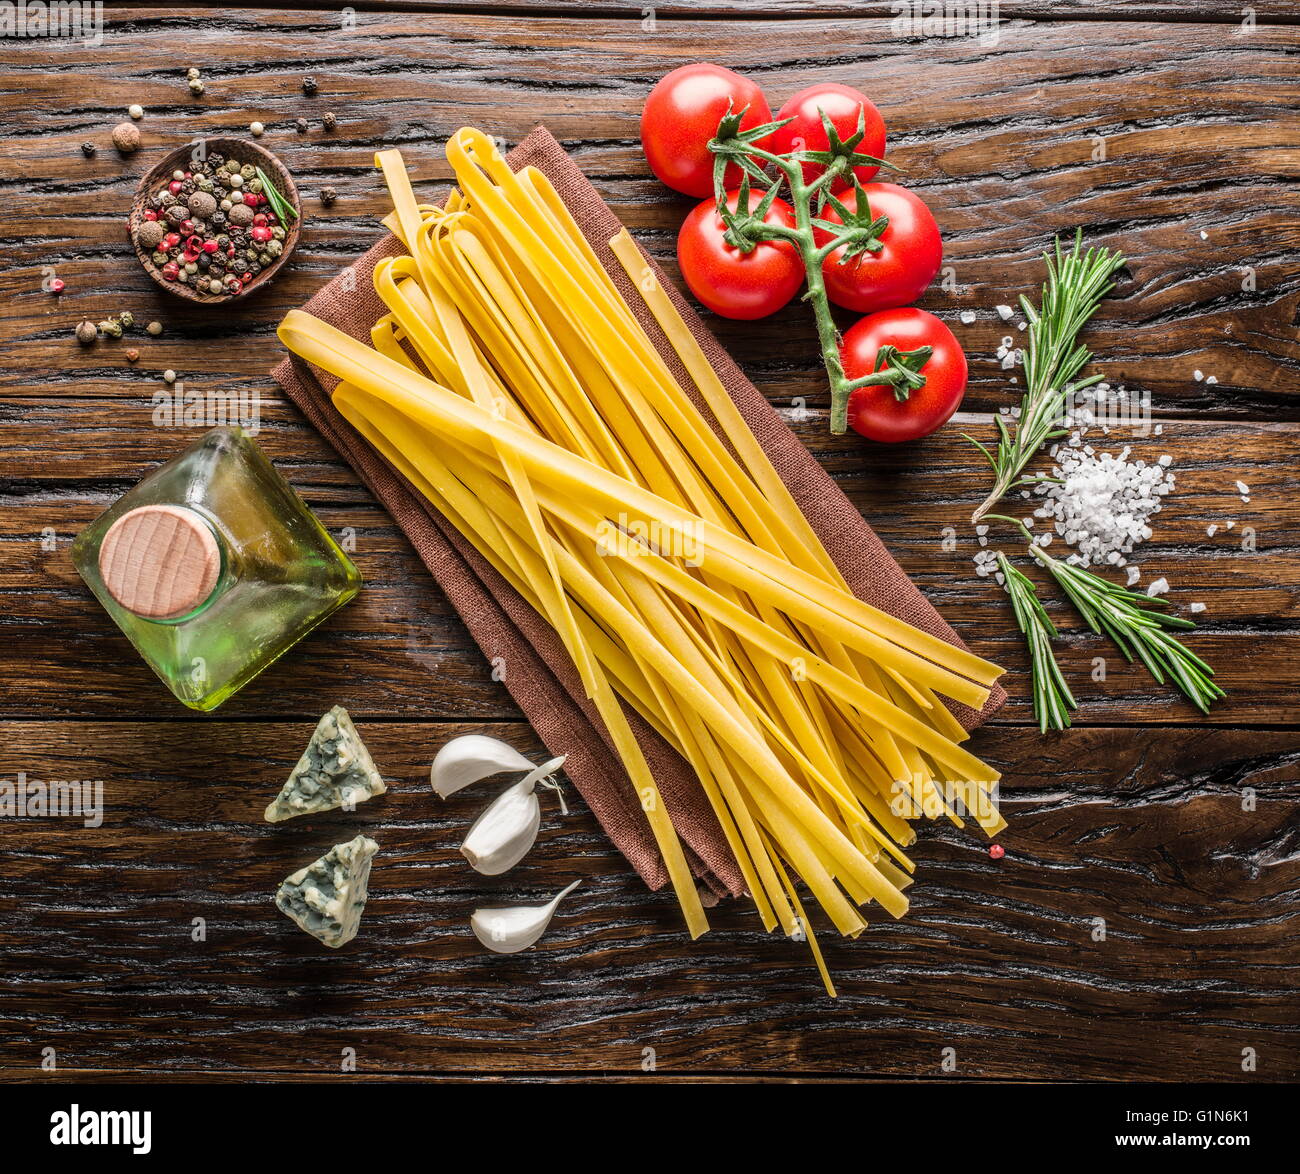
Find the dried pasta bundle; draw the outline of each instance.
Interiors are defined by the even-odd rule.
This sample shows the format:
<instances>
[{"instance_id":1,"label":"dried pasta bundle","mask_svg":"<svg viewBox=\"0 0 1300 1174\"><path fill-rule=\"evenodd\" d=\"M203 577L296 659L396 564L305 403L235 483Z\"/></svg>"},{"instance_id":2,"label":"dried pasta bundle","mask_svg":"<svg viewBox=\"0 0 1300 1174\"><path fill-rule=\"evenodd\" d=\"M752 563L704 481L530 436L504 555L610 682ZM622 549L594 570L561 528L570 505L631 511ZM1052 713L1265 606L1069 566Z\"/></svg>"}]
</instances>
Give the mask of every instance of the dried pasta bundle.
<instances>
[{"instance_id":1,"label":"dried pasta bundle","mask_svg":"<svg viewBox=\"0 0 1300 1174\"><path fill-rule=\"evenodd\" d=\"M943 814L960 824L952 783L960 780L966 808L989 835L1004 826L989 793L998 775L960 746L967 734L939 698L980 707L1000 669L855 598L626 232L610 243L695 382L712 423L679 385L547 180L533 168L513 173L485 134L465 128L447 146L458 186L445 208L417 204L398 151L377 155L395 206L387 222L408 253L379 263L373 279L386 308L367 346L301 311L290 312L278 331L287 348L341 379L333 399L347 420L419 490L555 629L606 727L645 809L692 937L708 925L677 834L628 722L624 704L639 713L691 764L717 816L763 924L809 940L829 991L835 993L792 881L796 873L841 934L860 934L872 901L895 917L907 911L913 817Z\"/></svg>"}]
</instances>

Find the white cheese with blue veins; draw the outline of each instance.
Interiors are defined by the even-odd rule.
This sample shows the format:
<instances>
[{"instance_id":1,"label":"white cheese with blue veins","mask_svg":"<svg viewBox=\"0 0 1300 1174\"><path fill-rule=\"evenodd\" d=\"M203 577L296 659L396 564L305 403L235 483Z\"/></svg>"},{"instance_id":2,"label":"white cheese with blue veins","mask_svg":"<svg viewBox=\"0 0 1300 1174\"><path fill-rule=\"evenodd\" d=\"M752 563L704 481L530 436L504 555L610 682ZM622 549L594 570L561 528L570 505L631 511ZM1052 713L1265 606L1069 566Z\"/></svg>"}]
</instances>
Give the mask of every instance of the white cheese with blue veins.
<instances>
[{"instance_id":1,"label":"white cheese with blue veins","mask_svg":"<svg viewBox=\"0 0 1300 1174\"><path fill-rule=\"evenodd\" d=\"M341 808L352 810L360 802L385 792L387 788L347 711L342 706L335 706L321 718L307 748L277 797L265 810L265 819L269 822L278 822L301 815Z\"/></svg>"},{"instance_id":2,"label":"white cheese with blue veins","mask_svg":"<svg viewBox=\"0 0 1300 1174\"><path fill-rule=\"evenodd\" d=\"M359 834L352 841L334 846L326 855L291 875L280 885L275 898L277 907L303 929L328 947L337 948L352 940L357 934L367 898L367 889L372 860L379 848L376 842Z\"/></svg>"}]
</instances>

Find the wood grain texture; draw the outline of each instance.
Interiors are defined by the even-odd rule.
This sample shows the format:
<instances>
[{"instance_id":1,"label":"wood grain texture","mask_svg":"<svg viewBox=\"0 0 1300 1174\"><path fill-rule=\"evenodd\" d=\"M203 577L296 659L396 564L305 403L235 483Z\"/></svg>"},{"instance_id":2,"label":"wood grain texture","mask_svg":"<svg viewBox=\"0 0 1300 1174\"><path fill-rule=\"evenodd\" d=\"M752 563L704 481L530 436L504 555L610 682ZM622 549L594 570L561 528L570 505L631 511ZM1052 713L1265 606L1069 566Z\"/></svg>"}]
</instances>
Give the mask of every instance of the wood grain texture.
<instances>
[{"instance_id":1,"label":"wood grain texture","mask_svg":"<svg viewBox=\"0 0 1300 1174\"><path fill-rule=\"evenodd\" d=\"M1148 389L1159 412L1298 415L1294 401L1300 278L1295 259L1300 101L1291 57L1300 35L1292 28L1260 26L1244 37L1214 25L1016 24L993 50L965 41L892 39L876 21L663 22L653 35L627 21L359 14L358 28L343 33L332 14L232 13L203 18L208 94L193 103L173 62L176 26L156 12L123 13L101 48L0 47L0 117L10 113L20 126L0 164L0 181L17 197L36 189L58 205L52 217L27 198L1 201L4 235L13 243L0 290L10 295L3 322L15 342L0 373L2 392L138 396L163 367L228 384L258 377L277 354L272 325L379 234L385 196L372 160L376 142L401 145L419 179L446 180L440 146L451 131L472 117L515 143L540 119L562 140L641 242L665 260L690 200L671 195L649 176L637 144L640 103L658 75L703 52L754 74L776 99L823 77L863 86L875 95L890 122L892 158L930 203L944 232L954 291L935 286L922 303L954 323L975 364L970 407L986 410L1006 401L1011 386L992 356L1007 329L992 309L1042 280L1039 255L1054 233L1082 224L1092 240L1125 249L1133 275L1102 313L1092 339L1108 378ZM295 265L269 289L219 315L170 304L122 265L106 285L102 266L131 253L121 223L136 176L157 149L203 134L243 129L254 114L268 127L265 139L299 178L308 217ZM716 322L720 337L773 399L825 403L809 317L796 305L762 325ZM101 318L127 303L170 328L129 372L120 345L78 349L70 334L79 317ZM111 118L131 100L146 105L145 150L125 166L105 145ZM55 265L69 288L58 301L40 290L41 265ZM270 68L248 70L245 34L254 27ZM309 68L321 83L318 97L305 99L297 84ZM68 77L88 75L97 85L69 101ZM95 160L83 161L77 147L88 137L106 140ZM340 200L326 211L316 197L325 182L339 189ZM340 128L328 135L317 120L335 108ZM193 347L195 338L235 340L239 345ZM300 113L314 122L307 137L292 129ZM970 327L955 322L963 308L979 315ZM1099 44L1117 60L1099 72ZM1215 386L1193 380L1196 369L1217 377Z\"/></svg>"},{"instance_id":2,"label":"wood grain texture","mask_svg":"<svg viewBox=\"0 0 1300 1174\"><path fill-rule=\"evenodd\" d=\"M340 29L337 11L109 8L105 43L0 42L0 232L9 262L0 274L0 735L0 777L104 779L104 826L63 819L0 820L0 1079L38 1079L41 1047L56 1047L62 1074L104 1079L330 1077L351 1046L365 1075L640 1079L644 1048L654 1048L660 1078L933 1078L950 1046L962 1079L1242 1079L1242 1048L1257 1050L1260 1079L1300 1077L1296 1026L1300 751L1299 234L1300 106L1292 6L1262 4L1248 29L1236 4L1026 0L1003 7L998 41L894 37L886 4L812 0L676 0L643 29L639 6L401 2ZM433 800L425 780L434 750L452 733L493 728L526 747L517 711L400 534L269 382L277 321L377 237L386 198L372 164L375 146L399 144L430 195L443 190L445 137L468 121L516 142L539 120L552 128L642 244L670 265L675 231L690 203L654 182L639 152L637 118L646 90L672 66L705 57L755 74L775 100L826 77L875 95L891 127L891 155L937 213L953 275L921 303L951 324L972 357L972 387L956 424L918 447L885 450L827 436L811 324L797 305L763 324L712 322L722 339L974 649L1008 666L1012 701L972 745L1006 772L1007 857L996 865L976 839L948 827L923 831L913 914L849 942L822 940L844 997L823 1000L803 946L761 936L741 908L714 910L715 932L691 946L665 894L646 894L582 809L562 822L549 805L540 849L506 879L476 878L454 851L481 799ZM1023 659L1001 591L973 574L969 513L986 482L958 431L983 435L1018 391L993 354L1009 327L992 310L1041 281L1040 251L1074 225L1133 259L1089 337L1108 379L1150 393L1162 434L1133 441L1141 456L1174 455L1178 484L1140 556L1145 580L1167 575L1176 604L1207 604L1192 645L1217 667L1230 697L1206 719L1120 660L1061 607L1063 665L1082 701L1077 728L1045 739L1027 725ZM208 719L179 709L80 584L67 558L70 538L151 467L198 438L199 426L158 427L167 367L195 394L228 393L257 408L258 441L361 566L367 588L279 664ZM137 177L165 150L200 134L241 133L255 117L298 181L307 217L298 253L272 287L217 313L165 299L135 265L123 221ZM357 811L272 828L259 820L325 708L347 704L394 790ZM270 904L278 880L362 828L382 844L362 936L339 955L324 956ZM587 878L536 951L511 959L486 957L468 933L468 910L492 898L542 898L579 874ZM71 327L126 309L166 324L163 336L78 348ZM145 105L144 149L124 162L107 145L128 103ZM207 95L191 100L177 43L204 68ZM45 265L68 283L60 299L40 290ZM192 917L207 919L207 941L190 941Z\"/></svg>"},{"instance_id":3,"label":"wood grain texture","mask_svg":"<svg viewBox=\"0 0 1300 1174\"><path fill-rule=\"evenodd\" d=\"M643 1048L654 1048L660 1072L768 1071L912 1076L939 1075L940 1049L956 1047L961 1077L1241 1079L1241 1048L1256 1048L1262 1077L1298 1076L1294 998L1300 881L1294 813L1300 734L1275 731L1091 729L1042 738L1029 730L982 732L975 745L1008 773L1006 859L994 864L976 837L936 825L922 829L912 913L902 922L877 921L856 943L821 936L843 994L834 1004L815 992L806 947L762 935L742 908L711 910L715 931L691 945L678 930L670 895L646 896L612 856L583 808L562 820L548 799L539 849L507 878L478 878L454 850L483 796L435 800L427 786L428 761L445 738L478 726L362 722L361 731L393 790L356 810L271 826L259 817L311 733L310 722L224 725L4 723L5 746L23 745L31 778L104 779L104 825L89 830L74 819L23 821L20 843L6 843L0 931L0 1063L30 1070L48 1045L72 1068L336 1071L343 1046L357 1047L361 1071L640 1071ZM327 954L275 910L270 896L281 877L360 829L380 842L362 934L345 950ZM542 897L572 877L585 877L536 951L513 957L486 955L465 922L475 904ZM523 726L497 732L540 754ZM205 918L207 941L191 942L192 918Z\"/></svg>"},{"instance_id":4,"label":"wood grain texture","mask_svg":"<svg viewBox=\"0 0 1300 1174\"><path fill-rule=\"evenodd\" d=\"M15 484L0 516L0 542L8 555L0 572L0 631L30 637L22 660L0 668L12 714L107 717L124 709L162 718L179 714L78 579L67 555L71 537L162 456L187 444L191 431L153 428L148 407L82 400L41 405L0 401L0 436ZM1147 460L1174 453L1178 487L1157 519L1156 534L1139 552L1145 583L1166 576L1176 605L1207 604L1191 643L1217 669L1229 695L1206 719L1217 724L1300 722L1300 495L1294 454L1300 444L1300 426L1223 421L1171 423L1165 436L1127 440ZM283 408L268 404L259 417L258 441L339 540L349 540L367 588L276 668L225 703L222 716L276 712L314 719L333 690L346 689L349 709L360 716L401 717L415 711L434 717L514 718L518 711L409 547L320 438ZM957 429L990 433L988 418L969 417L912 451L882 450L869 467L855 438L830 438L820 417L793 424L912 576L977 652L1009 668L1012 700L996 721L1029 720L1023 651L1002 591L974 573L975 535L966 520L984 482L970 477L971 456ZM1045 590L1049 609L1067 634L1060 661L1077 686L1081 722L1187 721L1199 715L1082 628L1077 616ZM1252 502L1243 505L1233 482L1241 475L1250 484ZM52 623L62 626L72 639L39 640ZM1096 656L1106 658L1106 680L1090 681ZM45 528L56 531L51 551Z\"/></svg>"}]
</instances>

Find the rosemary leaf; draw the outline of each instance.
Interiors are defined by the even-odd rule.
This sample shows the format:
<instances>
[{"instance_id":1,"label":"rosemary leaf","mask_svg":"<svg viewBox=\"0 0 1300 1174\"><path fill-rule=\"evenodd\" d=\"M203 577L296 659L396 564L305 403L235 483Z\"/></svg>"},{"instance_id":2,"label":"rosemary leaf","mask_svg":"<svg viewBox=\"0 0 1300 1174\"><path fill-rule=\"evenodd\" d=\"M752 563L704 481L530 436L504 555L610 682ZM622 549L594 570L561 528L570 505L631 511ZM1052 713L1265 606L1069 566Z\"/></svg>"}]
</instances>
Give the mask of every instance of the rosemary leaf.
<instances>
[{"instance_id":1,"label":"rosemary leaf","mask_svg":"<svg viewBox=\"0 0 1300 1174\"><path fill-rule=\"evenodd\" d=\"M1065 434L1058 424L1068 395L1101 381L1100 374L1081 379L1077 376L1092 357L1087 347L1078 342L1078 336L1096 311L1103 297L1114 288L1113 274L1126 262L1121 252L1082 246L1082 229L1078 229L1071 252L1063 252L1059 237L1053 252L1044 255L1048 276L1043 286L1040 310L1022 295L1019 302L1029 324L1024 363L1026 387L1013 433L998 416L999 435L996 453L991 456L985 446L977 445L993 466L996 481L993 490L971 517L977 523L1006 493L1027 483L1020 475L1041 446L1048 440Z\"/></svg>"},{"instance_id":2,"label":"rosemary leaf","mask_svg":"<svg viewBox=\"0 0 1300 1174\"><path fill-rule=\"evenodd\" d=\"M1062 674L1052 651L1050 642L1058 632L1040 603L1033 582L1011 564L1000 550L996 555L998 566L1004 577L1004 589L1009 597L1017 624L1025 638L1030 654L1033 710L1042 733L1052 729L1064 729L1070 725L1069 711L1077 708L1077 704Z\"/></svg>"},{"instance_id":3,"label":"rosemary leaf","mask_svg":"<svg viewBox=\"0 0 1300 1174\"><path fill-rule=\"evenodd\" d=\"M1164 601L1126 589L1090 571L1049 556L1017 519L991 514L989 518L1007 522L1019 529L1030 542L1030 553L1049 572L1093 632L1107 636L1130 663L1138 659L1158 683L1173 682L1204 714L1214 701L1226 695L1214 681L1211 667L1170 633L1195 629L1193 621L1164 612Z\"/></svg>"}]
</instances>

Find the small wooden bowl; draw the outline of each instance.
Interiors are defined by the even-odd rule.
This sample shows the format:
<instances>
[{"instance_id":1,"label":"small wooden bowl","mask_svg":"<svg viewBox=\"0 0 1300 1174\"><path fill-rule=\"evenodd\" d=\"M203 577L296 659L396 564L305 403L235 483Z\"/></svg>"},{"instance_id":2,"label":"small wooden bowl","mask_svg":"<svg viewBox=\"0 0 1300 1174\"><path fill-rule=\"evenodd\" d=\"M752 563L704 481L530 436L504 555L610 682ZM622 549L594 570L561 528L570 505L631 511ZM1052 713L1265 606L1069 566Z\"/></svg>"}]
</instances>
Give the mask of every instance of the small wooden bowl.
<instances>
[{"instance_id":1,"label":"small wooden bowl","mask_svg":"<svg viewBox=\"0 0 1300 1174\"><path fill-rule=\"evenodd\" d=\"M299 215L289 223L282 225L286 234L280 256L253 278L236 294L201 293L187 283L167 281L153 261L151 251L143 249L136 241L135 229L142 222L144 210L149 207L153 193L170 181L175 170L188 170L195 146L193 142L173 150L141 178L133 201L129 221L129 237L140 263L152 279L170 294L192 302L218 304L238 300L266 286L281 270L297 247L302 219L302 204L291 174L275 155L247 139L215 137L203 140L205 153L215 152L261 168L275 183L280 193Z\"/></svg>"}]
</instances>

